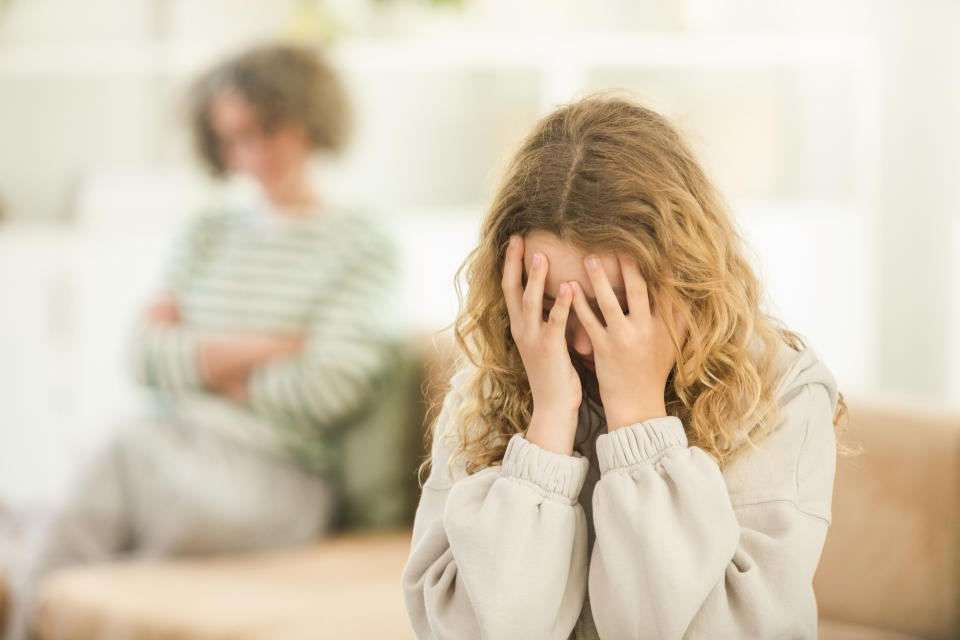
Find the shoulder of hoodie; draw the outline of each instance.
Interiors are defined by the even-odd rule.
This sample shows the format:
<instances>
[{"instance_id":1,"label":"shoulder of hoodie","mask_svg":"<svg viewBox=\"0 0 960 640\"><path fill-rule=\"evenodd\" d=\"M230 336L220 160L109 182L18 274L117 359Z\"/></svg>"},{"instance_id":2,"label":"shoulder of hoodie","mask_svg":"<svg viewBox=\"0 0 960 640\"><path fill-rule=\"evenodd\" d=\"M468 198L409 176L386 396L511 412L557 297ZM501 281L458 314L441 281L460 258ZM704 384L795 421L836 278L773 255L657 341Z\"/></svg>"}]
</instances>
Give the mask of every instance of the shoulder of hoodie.
<instances>
[{"instance_id":1,"label":"shoulder of hoodie","mask_svg":"<svg viewBox=\"0 0 960 640\"><path fill-rule=\"evenodd\" d=\"M435 489L447 489L455 482L467 476L465 462L460 458L448 467L448 462L461 441L460 427L456 422L456 411L466 398L469 385L478 371L477 367L468 360L462 361L449 379L449 388L444 397L436 423L436 429L432 435L431 456L431 469L429 477L423 486Z\"/></svg>"},{"instance_id":2,"label":"shoulder of hoodie","mask_svg":"<svg viewBox=\"0 0 960 640\"><path fill-rule=\"evenodd\" d=\"M789 500L803 507L811 491L807 484L817 487L816 505L810 508L819 516L829 519L828 507L824 516L823 503L829 499L829 490L835 468L835 441L832 418L839 396L836 379L814 348L808 344L799 352L781 341L775 364L779 372L774 392L782 411L776 425L763 437L755 439L755 448L741 436L737 438L738 446L747 448L722 471L734 506L758 504L775 500Z\"/></svg>"},{"instance_id":3,"label":"shoulder of hoodie","mask_svg":"<svg viewBox=\"0 0 960 640\"><path fill-rule=\"evenodd\" d=\"M778 342L779 351L776 361L779 372L774 393L782 407L787 404L808 385L821 385L829 398L831 408L835 408L839 399L838 384L833 374L814 347L808 344L798 352L784 342Z\"/></svg>"}]
</instances>

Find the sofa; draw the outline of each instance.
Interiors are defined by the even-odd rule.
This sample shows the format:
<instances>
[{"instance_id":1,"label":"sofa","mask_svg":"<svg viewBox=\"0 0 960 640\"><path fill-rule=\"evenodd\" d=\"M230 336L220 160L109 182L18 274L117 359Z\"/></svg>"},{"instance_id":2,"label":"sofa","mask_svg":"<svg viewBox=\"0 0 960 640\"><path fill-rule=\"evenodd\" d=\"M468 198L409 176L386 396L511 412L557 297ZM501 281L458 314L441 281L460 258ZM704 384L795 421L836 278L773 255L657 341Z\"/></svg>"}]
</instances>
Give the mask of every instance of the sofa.
<instances>
[{"instance_id":1,"label":"sofa","mask_svg":"<svg viewBox=\"0 0 960 640\"><path fill-rule=\"evenodd\" d=\"M850 409L850 434L863 450L859 456L839 458L834 490L833 517L814 582L823 638L960 638L960 415L946 409L931 408L905 398L874 398L848 397Z\"/></svg>"},{"instance_id":2,"label":"sofa","mask_svg":"<svg viewBox=\"0 0 960 640\"><path fill-rule=\"evenodd\" d=\"M380 524L353 525L301 548L236 556L124 561L63 569L45 583L35 629L39 640L144 639L250 640L320 638L373 639L412 638L400 591L400 576L407 557L417 488L413 470L422 458L422 426L438 407L450 372L452 350L448 339L427 338L416 341L417 366L408 388L420 390L414 410L397 442L405 442L404 520L391 526ZM847 398L850 409L849 439L863 449L859 455L838 458L832 522L814 583L820 614L820 637L826 640L933 638L960 638L960 417L948 411L930 409L904 399Z\"/></svg>"}]
</instances>

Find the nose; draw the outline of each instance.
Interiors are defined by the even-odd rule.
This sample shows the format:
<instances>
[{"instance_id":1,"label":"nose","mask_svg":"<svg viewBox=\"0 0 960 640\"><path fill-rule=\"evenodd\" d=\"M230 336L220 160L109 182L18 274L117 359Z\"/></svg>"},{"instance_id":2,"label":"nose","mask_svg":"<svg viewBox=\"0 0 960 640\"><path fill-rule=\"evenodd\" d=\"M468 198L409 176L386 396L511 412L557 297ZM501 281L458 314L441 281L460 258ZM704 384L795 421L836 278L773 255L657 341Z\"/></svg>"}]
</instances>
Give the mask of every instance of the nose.
<instances>
[{"instance_id":1,"label":"nose","mask_svg":"<svg viewBox=\"0 0 960 640\"><path fill-rule=\"evenodd\" d=\"M586 331L575 315L571 315L568 330L567 340L572 349L587 360L593 359L593 349L592 344Z\"/></svg>"}]
</instances>

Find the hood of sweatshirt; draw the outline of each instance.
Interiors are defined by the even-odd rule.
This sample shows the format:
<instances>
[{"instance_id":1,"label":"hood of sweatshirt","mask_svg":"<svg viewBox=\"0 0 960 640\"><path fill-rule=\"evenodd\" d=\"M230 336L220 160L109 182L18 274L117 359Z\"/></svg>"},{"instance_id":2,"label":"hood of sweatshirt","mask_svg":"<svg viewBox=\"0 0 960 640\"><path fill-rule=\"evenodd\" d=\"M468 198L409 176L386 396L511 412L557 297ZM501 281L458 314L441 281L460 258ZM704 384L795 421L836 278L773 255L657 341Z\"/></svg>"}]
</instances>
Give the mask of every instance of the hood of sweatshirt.
<instances>
[{"instance_id":1,"label":"hood of sweatshirt","mask_svg":"<svg viewBox=\"0 0 960 640\"><path fill-rule=\"evenodd\" d=\"M779 373L774 388L774 394L780 406L784 407L799 394L803 392L805 386L809 384L820 384L826 389L830 402L831 412L835 412L839 397L838 384L833 374L819 356L816 350L808 344L798 352L784 342L779 342L777 355L774 366ZM733 435L733 448L736 449L745 443L748 434L756 425L752 425L749 429L745 429ZM755 354L761 343L757 338L754 343Z\"/></svg>"},{"instance_id":2,"label":"hood of sweatshirt","mask_svg":"<svg viewBox=\"0 0 960 640\"><path fill-rule=\"evenodd\" d=\"M780 400L780 405L785 404L807 384L820 384L825 387L830 398L831 406L835 411L839 397L838 385L834 376L821 359L815 349L809 345L798 353L786 344L781 344L778 360L779 368L782 372L775 388L775 394Z\"/></svg>"}]
</instances>

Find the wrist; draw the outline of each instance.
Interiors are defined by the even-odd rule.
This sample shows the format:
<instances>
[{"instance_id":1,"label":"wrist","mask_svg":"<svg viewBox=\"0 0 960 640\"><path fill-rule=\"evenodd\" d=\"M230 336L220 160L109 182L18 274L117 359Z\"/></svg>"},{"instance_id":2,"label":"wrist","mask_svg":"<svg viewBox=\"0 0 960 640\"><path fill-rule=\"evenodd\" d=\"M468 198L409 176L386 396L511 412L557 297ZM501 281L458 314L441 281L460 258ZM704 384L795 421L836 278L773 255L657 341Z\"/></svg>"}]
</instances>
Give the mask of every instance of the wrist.
<instances>
[{"instance_id":1,"label":"wrist","mask_svg":"<svg viewBox=\"0 0 960 640\"><path fill-rule=\"evenodd\" d=\"M550 411L537 411L535 408L525 436L528 441L548 451L565 455L573 455L573 444L578 422L578 412Z\"/></svg>"},{"instance_id":2,"label":"wrist","mask_svg":"<svg viewBox=\"0 0 960 640\"><path fill-rule=\"evenodd\" d=\"M248 399L248 380L247 376L237 376L223 381L215 386L214 390L222 396L239 404L246 404Z\"/></svg>"},{"instance_id":3,"label":"wrist","mask_svg":"<svg viewBox=\"0 0 960 640\"><path fill-rule=\"evenodd\" d=\"M571 506L576 503L589 468L589 460L582 455L576 454L568 456L545 450L528 441L519 434L515 434L510 439L503 458L502 469L503 476L523 479L538 486L543 493L560 499Z\"/></svg>"},{"instance_id":4,"label":"wrist","mask_svg":"<svg viewBox=\"0 0 960 640\"><path fill-rule=\"evenodd\" d=\"M199 363L202 379L206 387L218 392L234 378L246 375L249 370L265 359L267 342L258 338L252 340L237 334L212 334L203 339L199 351Z\"/></svg>"},{"instance_id":5,"label":"wrist","mask_svg":"<svg viewBox=\"0 0 960 640\"><path fill-rule=\"evenodd\" d=\"M658 402L654 401L627 403L611 403L610 407L604 404L607 426L609 432L652 419L668 416L665 408L665 404L662 400Z\"/></svg>"}]
</instances>

